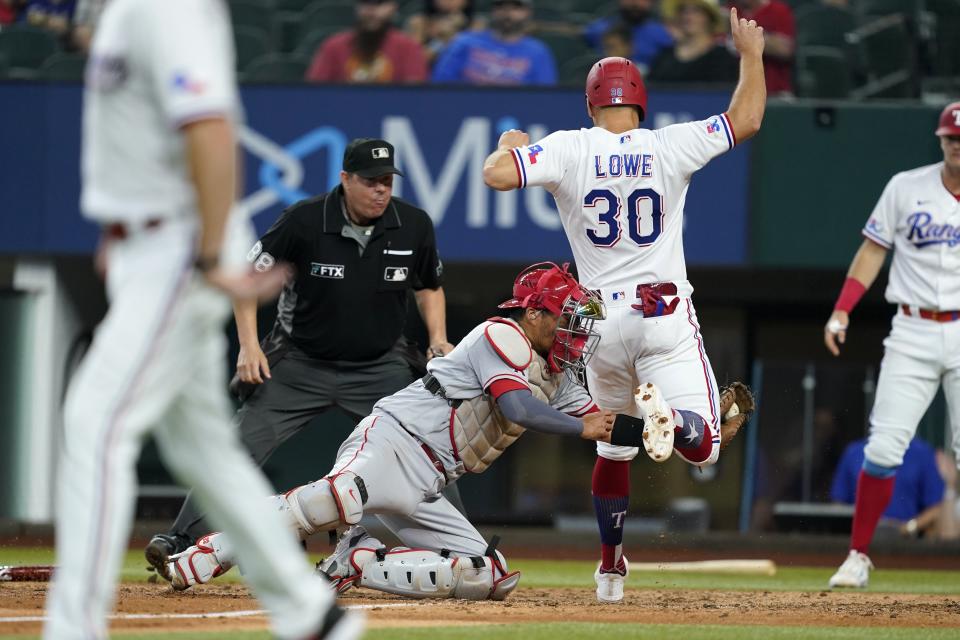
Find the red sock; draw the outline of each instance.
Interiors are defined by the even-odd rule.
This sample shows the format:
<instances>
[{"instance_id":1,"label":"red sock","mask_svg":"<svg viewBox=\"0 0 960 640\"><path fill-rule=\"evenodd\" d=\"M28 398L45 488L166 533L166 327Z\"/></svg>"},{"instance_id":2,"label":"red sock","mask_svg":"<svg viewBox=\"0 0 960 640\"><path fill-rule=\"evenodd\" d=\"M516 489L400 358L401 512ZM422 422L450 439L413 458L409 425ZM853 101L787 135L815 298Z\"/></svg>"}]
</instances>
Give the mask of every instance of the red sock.
<instances>
[{"instance_id":1,"label":"red sock","mask_svg":"<svg viewBox=\"0 0 960 640\"><path fill-rule=\"evenodd\" d=\"M853 519L850 548L861 553L867 553L879 520L891 500L894 487L895 475L888 478L878 478L861 470L858 479L856 494L855 510Z\"/></svg>"},{"instance_id":2,"label":"red sock","mask_svg":"<svg viewBox=\"0 0 960 640\"><path fill-rule=\"evenodd\" d=\"M598 456L592 476L592 490L594 505L601 537L601 570L611 571L622 566L621 552L624 522L629 501L629 461L614 461Z\"/></svg>"}]
</instances>

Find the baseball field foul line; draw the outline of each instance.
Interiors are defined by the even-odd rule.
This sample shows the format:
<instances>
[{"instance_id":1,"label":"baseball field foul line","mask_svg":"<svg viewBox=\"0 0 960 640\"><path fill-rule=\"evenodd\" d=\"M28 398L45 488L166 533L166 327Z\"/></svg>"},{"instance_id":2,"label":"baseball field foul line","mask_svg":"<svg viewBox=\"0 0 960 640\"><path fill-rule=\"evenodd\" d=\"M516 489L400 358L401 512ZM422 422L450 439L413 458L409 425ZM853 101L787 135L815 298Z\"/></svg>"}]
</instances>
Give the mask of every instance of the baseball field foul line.
<instances>
[{"instance_id":1,"label":"baseball field foul line","mask_svg":"<svg viewBox=\"0 0 960 640\"><path fill-rule=\"evenodd\" d=\"M238 611L201 613L160 614L114 614L107 617L112 620L175 619L200 619L223 618L239 618L266 615L266 610L242 610ZM360 610L379 608L397 608L417 606L419 603L385 603L383 604L366 604L344 605L345 609ZM19 617L0 617L0 623L44 622L48 618L45 616L23 616Z\"/></svg>"}]
</instances>

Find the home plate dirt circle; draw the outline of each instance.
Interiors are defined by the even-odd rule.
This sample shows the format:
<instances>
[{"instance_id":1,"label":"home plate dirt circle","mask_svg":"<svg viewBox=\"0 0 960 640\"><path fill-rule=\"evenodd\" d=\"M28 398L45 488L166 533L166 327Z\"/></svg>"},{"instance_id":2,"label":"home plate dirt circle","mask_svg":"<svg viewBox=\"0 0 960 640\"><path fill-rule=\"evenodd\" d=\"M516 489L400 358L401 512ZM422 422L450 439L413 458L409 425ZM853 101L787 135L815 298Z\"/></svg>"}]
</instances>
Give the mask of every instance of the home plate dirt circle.
<instances>
[{"instance_id":1,"label":"home plate dirt circle","mask_svg":"<svg viewBox=\"0 0 960 640\"><path fill-rule=\"evenodd\" d=\"M411 600L363 590L353 590L340 597L341 605L363 609L371 628L500 624L533 624L563 621L647 624L722 624L783 626L960 627L960 604L948 596L851 592L763 592L648 589L627 591L624 603L613 605L597 603L592 588L537 589L518 589L504 602L470 602L454 600ZM163 632L209 630L221 631L266 629L267 618L242 584L207 585L179 593L162 584L122 584L118 592L116 618L111 621L111 629ZM0 636L11 634L36 634L41 629L46 583L6 583L0 586Z\"/></svg>"}]
</instances>

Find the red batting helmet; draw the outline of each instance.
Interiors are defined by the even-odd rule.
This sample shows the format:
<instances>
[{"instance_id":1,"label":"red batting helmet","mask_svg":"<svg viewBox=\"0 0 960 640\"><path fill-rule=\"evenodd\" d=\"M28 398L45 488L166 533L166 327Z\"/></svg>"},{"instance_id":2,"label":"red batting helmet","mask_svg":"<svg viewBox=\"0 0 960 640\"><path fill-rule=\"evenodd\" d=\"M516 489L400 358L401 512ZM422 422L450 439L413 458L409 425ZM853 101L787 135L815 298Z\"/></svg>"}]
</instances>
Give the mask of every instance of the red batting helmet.
<instances>
[{"instance_id":1,"label":"red batting helmet","mask_svg":"<svg viewBox=\"0 0 960 640\"><path fill-rule=\"evenodd\" d=\"M955 136L960 135L960 102L955 102L946 106L940 115L938 128L935 133L936 136Z\"/></svg>"},{"instance_id":2,"label":"red batting helmet","mask_svg":"<svg viewBox=\"0 0 960 640\"><path fill-rule=\"evenodd\" d=\"M589 104L594 108L610 106L632 105L638 108L641 122L645 118L647 103L647 93L640 73L635 64L628 59L620 57L607 57L594 64L587 77L586 86L586 94Z\"/></svg>"}]
</instances>

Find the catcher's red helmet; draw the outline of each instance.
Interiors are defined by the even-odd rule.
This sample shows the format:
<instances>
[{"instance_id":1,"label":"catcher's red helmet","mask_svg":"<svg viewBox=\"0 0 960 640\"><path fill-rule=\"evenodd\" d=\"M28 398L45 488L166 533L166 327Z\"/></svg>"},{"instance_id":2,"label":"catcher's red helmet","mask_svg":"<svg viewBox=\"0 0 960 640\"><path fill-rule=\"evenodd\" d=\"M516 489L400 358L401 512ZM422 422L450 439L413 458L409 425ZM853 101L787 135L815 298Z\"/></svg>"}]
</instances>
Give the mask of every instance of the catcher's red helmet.
<instances>
[{"instance_id":1,"label":"catcher's red helmet","mask_svg":"<svg viewBox=\"0 0 960 640\"><path fill-rule=\"evenodd\" d=\"M557 315L561 314L565 303L569 297L578 300L588 294L568 271L568 263L561 267L551 262L544 262L532 265L524 269L515 279L512 298L499 305L499 308L524 308L545 309Z\"/></svg>"},{"instance_id":2,"label":"catcher's red helmet","mask_svg":"<svg viewBox=\"0 0 960 640\"><path fill-rule=\"evenodd\" d=\"M935 133L936 136L951 136L960 135L960 102L955 102L946 106L940 115L938 128Z\"/></svg>"},{"instance_id":3,"label":"catcher's red helmet","mask_svg":"<svg viewBox=\"0 0 960 640\"><path fill-rule=\"evenodd\" d=\"M586 86L586 94L589 104L593 107L632 105L638 108L641 122L645 118L647 103L647 92L640 73L635 64L626 58L618 57L607 57L594 64L587 77Z\"/></svg>"}]
</instances>

